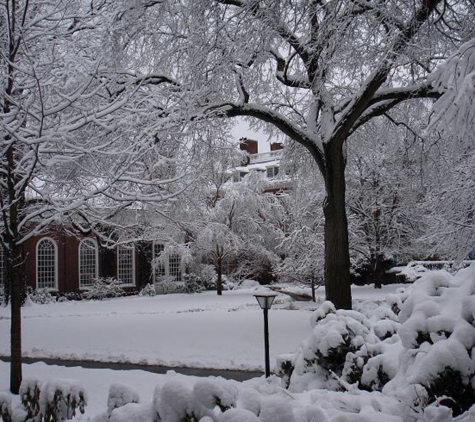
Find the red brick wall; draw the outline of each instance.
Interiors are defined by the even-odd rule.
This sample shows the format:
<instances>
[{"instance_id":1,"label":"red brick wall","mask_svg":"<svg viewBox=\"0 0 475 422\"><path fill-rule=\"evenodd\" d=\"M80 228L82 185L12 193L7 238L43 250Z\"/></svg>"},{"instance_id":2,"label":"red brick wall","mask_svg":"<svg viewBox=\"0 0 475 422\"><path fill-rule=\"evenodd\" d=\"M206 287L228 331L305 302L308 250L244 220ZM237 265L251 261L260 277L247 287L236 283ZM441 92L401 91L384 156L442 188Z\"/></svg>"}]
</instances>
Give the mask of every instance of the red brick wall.
<instances>
[{"instance_id":1,"label":"red brick wall","mask_svg":"<svg viewBox=\"0 0 475 422\"><path fill-rule=\"evenodd\" d=\"M58 255L58 288L59 292L68 292L80 290L79 283L79 245L83 237L77 237L67 233L63 230L59 229L54 229L49 232L39 236L35 236L26 241L24 245L25 251L25 273L27 285L34 289L37 289L36 270L36 250L38 242L44 238L51 238L56 242ZM112 277L117 277L117 254L115 248L110 250L99 247L99 276ZM151 267L144 268L143 260L135 247L134 251L135 257L135 266L136 286L140 287L151 280L150 275ZM147 248L151 248L150 244L140 245L151 255ZM125 290L135 290L131 287ZM149 259L148 255L145 259Z\"/></svg>"}]
</instances>

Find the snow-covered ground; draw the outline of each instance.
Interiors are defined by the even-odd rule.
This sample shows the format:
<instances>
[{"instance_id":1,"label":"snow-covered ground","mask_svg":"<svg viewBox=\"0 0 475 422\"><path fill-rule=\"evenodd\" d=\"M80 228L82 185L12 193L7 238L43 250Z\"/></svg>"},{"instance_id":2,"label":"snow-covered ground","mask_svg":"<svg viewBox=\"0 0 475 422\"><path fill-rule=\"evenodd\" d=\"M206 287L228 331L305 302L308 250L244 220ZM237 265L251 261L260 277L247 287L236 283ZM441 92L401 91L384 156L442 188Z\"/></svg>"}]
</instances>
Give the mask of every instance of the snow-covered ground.
<instances>
[{"instance_id":1,"label":"snow-covered ground","mask_svg":"<svg viewBox=\"0 0 475 422\"><path fill-rule=\"evenodd\" d=\"M135 370L131 371L56 367L38 363L24 366L24 378L28 385L41 385L43 399L51 394L51 388L78 393L81 384L88 397L86 413L75 417L77 421L104 422L180 422L184 421L217 422L401 422L475 422L475 324L475 264L455 276L442 272L429 273L408 288L395 293L398 286L386 286L382 291L367 287L353 289L354 311L335 310L331 303L293 303L288 296L279 295L270 314L272 358L281 353L289 353L280 358L291 371L281 372L282 377L256 378L241 383L212 377L202 378L184 376L171 371L164 376ZM213 293L148 297L133 297L97 302L58 303L46 305L30 304L24 308L25 346L28 355L159 363L219 368L262 369L262 313L255 302L255 289L227 292L222 298ZM0 362L0 404L12 401L15 417L21 414L17 396L7 395L9 365ZM8 349L3 338L8 338L9 312L4 308L0 314L0 329L2 353Z\"/></svg>"},{"instance_id":2,"label":"snow-covered ground","mask_svg":"<svg viewBox=\"0 0 475 422\"><path fill-rule=\"evenodd\" d=\"M220 297L211 292L190 295L176 294L142 297L135 296L101 301L75 301L41 305L30 303L23 308L23 344L24 356L70 359L87 359L108 362L124 362L226 369L261 370L263 366L263 315L254 297L256 289L227 291ZM312 302L295 304L288 296L280 295L269 314L271 362L277 355L294 351L304 338L310 336L311 328L309 323L310 311L317 307ZM8 356L10 321L9 308L2 307L0 313L0 355ZM354 288L354 298L371 298L380 299L397 287L393 285L377 291L370 286Z\"/></svg>"},{"instance_id":3,"label":"snow-covered ground","mask_svg":"<svg viewBox=\"0 0 475 422\"><path fill-rule=\"evenodd\" d=\"M23 341L24 355L31 357L50 357L164 364L170 366L188 366L236 369L263 370L263 315L253 295L257 293L258 289L228 291L220 298L213 291L190 295L184 294L174 294L150 297L137 296L99 301L68 302L40 305L29 302L23 309ZM174 374L160 375L137 370L125 371L100 369L68 368L38 363L24 366L24 378L53 379L73 379L82 384L88 395L86 414L76 419L85 420L106 411L109 386L117 383L129 384L139 395L142 402L150 402L156 385L165 383ZM269 313L271 358L272 366L278 354L293 352L312 331L309 321L311 313L318 306L311 302L293 302L287 295L279 295ZM383 300L387 294L395 291L400 286L392 285L376 291L372 286L353 287L354 300L365 306L370 306L375 301ZM9 307L0 309L0 355L9 355L8 339L10 326ZM0 362L0 391L8 391L9 367L7 363ZM323 289L318 289L317 294L322 301Z\"/></svg>"}]
</instances>

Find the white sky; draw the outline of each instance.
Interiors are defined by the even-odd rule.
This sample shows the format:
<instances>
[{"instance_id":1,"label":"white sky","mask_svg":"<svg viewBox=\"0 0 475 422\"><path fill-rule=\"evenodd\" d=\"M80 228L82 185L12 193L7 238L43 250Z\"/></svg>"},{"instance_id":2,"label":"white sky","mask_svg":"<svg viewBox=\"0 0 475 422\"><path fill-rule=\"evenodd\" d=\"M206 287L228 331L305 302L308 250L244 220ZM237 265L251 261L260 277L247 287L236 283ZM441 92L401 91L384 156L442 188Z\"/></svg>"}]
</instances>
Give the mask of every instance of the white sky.
<instances>
[{"instance_id":1,"label":"white sky","mask_svg":"<svg viewBox=\"0 0 475 422\"><path fill-rule=\"evenodd\" d=\"M259 152L263 152L270 151L270 143L268 140L268 135L264 133L252 130L249 126L247 122L241 119L236 119L236 125L232 131L232 135L235 137L236 141L243 137L249 138L258 141L259 145Z\"/></svg>"}]
</instances>

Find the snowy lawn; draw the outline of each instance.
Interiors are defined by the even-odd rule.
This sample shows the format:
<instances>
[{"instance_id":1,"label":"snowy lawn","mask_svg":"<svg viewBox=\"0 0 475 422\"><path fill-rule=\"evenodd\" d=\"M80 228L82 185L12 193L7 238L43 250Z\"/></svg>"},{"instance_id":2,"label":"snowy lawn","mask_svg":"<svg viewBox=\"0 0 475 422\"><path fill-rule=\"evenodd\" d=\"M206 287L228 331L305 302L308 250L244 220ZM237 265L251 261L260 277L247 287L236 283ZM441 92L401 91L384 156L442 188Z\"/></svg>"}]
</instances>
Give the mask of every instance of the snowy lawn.
<instances>
[{"instance_id":1,"label":"snowy lawn","mask_svg":"<svg viewBox=\"0 0 475 422\"><path fill-rule=\"evenodd\" d=\"M271 313L273 354L296 351L281 357L281 377L257 378L241 383L212 377L205 378L189 377L171 372L161 375L138 371L120 371L49 366L42 363L24 365L24 386L39 386L43 404L57 390L80 397L80 391L85 391L88 401L85 414L76 416L77 421L104 422L187 422L471 422L475 420L475 265L453 276L444 272L429 273L411 286L383 299L398 286L391 286L379 291L370 287L354 288L354 311L336 310L330 302L324 302L314 313L315 303L293 303L287 296L278 296L275 308ZM160 296L152 298L130 298L100 302L65 303L46 305L30 305L25 308L26 347L30 354L70 357L151 361L150 350L162 352L164 362L218 367L261 368L262 346L262 313L254 302L254 290L240 290L218 297L213 294ZM16 421L24 420L18 396L8 395L8 364L0 363L0 405L13 411ZM8 336L8 317L3 308L0 323L2 339Z\"/></svg>"},{"instance_id":2,"label":"snowy lawn","mask_svg":"<svg viewBox=\"0 0 475 422\"><path fill-rule=\"evenodd\" d=\"M256 370L263 370L263 315L254 297L256 289L226 291L221 298L213 292L194 294L175 294L144 297L137 296L99 301L86 301L55 303L44 305L30 303L23 308L23 344L24 356L139 363L208 368ZM310 311L317 307L313 302L293 302L288 296L279 295L269 315L271 360L273 365L277 355L294 351L304 338L310 336L311 328L309 323ZM9 339L10 321L9 308L0 308L0 355L9 356ZM393 285L377 291L371 286L353 288L354 299L382 299L399 286ZM322 296L323 289L317 292Z\"/></svg>"}]
</instances>

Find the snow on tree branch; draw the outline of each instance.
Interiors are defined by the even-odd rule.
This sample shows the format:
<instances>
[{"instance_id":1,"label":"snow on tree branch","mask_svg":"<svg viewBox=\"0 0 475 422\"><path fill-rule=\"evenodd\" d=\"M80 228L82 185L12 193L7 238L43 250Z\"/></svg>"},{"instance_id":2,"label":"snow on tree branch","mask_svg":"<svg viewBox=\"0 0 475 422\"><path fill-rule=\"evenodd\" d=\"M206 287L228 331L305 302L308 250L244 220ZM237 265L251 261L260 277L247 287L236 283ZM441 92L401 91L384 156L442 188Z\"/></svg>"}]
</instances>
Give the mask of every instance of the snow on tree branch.
<instances>
[{"instance_id":1,"label":"snow on tree branch","mask_svg":"<svg viewBox=\"0 0 475 422\"><path fill-rule=\"evenodd\" d=\"M435 89L440 92L441 97L434 105L434 112L429 130L436 129L463 138L472 139L474 135L475 123L475 38L464 44L442 65L437 68L430 77L430 81Z\"/></svg>"}]
</instances>

